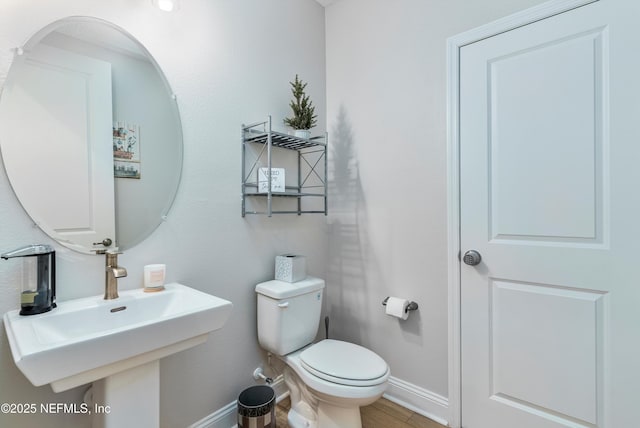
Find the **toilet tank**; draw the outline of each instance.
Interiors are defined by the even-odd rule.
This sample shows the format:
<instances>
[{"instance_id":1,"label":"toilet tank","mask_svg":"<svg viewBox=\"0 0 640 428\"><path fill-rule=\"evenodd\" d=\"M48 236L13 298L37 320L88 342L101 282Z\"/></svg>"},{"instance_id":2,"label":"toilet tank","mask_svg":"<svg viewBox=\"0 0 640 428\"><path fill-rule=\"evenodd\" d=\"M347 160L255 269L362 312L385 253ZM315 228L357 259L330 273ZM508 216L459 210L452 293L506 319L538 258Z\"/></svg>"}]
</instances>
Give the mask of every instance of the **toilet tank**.
<instances>
[{"instance_id":1,"label":"toilet tank","mask_svg":"<svg viewBox=\"0 0 640 428\"><path fill-rule=\"evenodd\" d=\"M257 321L258 339L262 348L275 354L282 356L301 348L311 343L315 339L319 325L323 294L325 284L324 280L308 276L305 280L292 283L276 280L269 281L258 284L255 289L257 296Z\"/></svg>"}]
</instances>

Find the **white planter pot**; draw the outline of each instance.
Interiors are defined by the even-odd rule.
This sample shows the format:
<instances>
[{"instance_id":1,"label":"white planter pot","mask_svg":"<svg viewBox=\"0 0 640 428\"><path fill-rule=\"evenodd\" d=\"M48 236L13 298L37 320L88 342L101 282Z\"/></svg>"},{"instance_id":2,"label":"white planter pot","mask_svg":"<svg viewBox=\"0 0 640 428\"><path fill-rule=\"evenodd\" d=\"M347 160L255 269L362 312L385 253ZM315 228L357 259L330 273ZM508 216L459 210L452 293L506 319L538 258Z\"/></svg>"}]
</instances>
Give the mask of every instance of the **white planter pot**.
<instances>
[{"instance_id":1,"label":"white planter pot","mask_svg":"<svg viewBox=\"0 0 640 428\"><path fill-rule=\"evenodd\" d=\"M311 134L309 130L295 130L294 133L295 136L299 138L309 139L311 135Z\"/></svg>"}]
</instances>

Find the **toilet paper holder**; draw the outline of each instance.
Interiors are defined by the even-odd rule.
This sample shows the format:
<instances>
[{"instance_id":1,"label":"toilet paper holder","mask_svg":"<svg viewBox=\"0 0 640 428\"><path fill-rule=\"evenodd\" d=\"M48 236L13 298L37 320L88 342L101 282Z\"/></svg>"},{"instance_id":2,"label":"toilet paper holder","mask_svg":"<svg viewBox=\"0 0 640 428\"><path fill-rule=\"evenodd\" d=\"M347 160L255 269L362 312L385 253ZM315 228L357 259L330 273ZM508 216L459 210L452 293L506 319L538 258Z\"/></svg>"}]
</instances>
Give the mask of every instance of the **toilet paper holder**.
<instances>
[{"instance_id":1,"label":"toilet paper holder","mask_svg":"<svg viewBox=\"0 0 640 428\"><path fill-rule=\"evenodd\" d=\"M418 309L419 307L417 302L411 301L405 310L405 312L414 311ZM383 300L382 305L386 307L389 297L387 297Z\"/></svg>"}]
</instances>

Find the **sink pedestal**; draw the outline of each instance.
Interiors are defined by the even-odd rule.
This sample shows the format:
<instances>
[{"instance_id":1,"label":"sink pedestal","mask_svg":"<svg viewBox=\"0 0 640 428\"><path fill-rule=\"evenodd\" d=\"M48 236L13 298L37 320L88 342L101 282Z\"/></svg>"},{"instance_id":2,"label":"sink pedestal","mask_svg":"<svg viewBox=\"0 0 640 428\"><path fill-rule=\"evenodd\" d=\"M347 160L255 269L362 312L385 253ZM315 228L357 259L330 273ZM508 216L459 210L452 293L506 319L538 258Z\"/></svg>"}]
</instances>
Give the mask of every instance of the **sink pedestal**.
<instances>
[{"instance_id":1,"label":"sink pedestal","mask_svg":"<svg viewBox=\"0 0 640 428\"><path fill-rule=\"evenodd\" d=\"M159 427L159 361L157 360L108 376L93 383L93 402L90 407L92 414L92 428L109 428L136 427L155 428Z\"/></svg>"}]
</instances>

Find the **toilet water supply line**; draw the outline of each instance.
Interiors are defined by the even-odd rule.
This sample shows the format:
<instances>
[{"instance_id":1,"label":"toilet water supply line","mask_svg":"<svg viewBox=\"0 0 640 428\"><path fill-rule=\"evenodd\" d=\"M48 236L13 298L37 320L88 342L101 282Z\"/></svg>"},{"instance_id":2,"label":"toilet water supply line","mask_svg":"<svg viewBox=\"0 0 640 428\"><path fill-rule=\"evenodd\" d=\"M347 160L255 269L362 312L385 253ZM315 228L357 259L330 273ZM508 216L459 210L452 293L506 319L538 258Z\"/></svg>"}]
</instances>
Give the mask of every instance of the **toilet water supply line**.
<instances>
[{"instance_id":1,"label":"toilet water supply line","mask_svg":"<svg viewBox=\"0 0 640 428\"><path fill-rule=\"evenodd\" d=\"M329 316L325 316L324 322L325 324L325 339L329 339Z\"/></svg>"},{"instance_id":2,"label":"toilet water supply line","mask_svg":"<svg viewBox=\"0 0 640 428\"><path fill-rule=\"evenodd\" d=\"M253 376L255 380L261 379L265 381L267 385L270 385L275 382L280 380L283 376L282 374L278 375L275 379L273 379L264 375L262 367L259 367L254 370L253 375Z\"/></svg>"}]
</instances>

